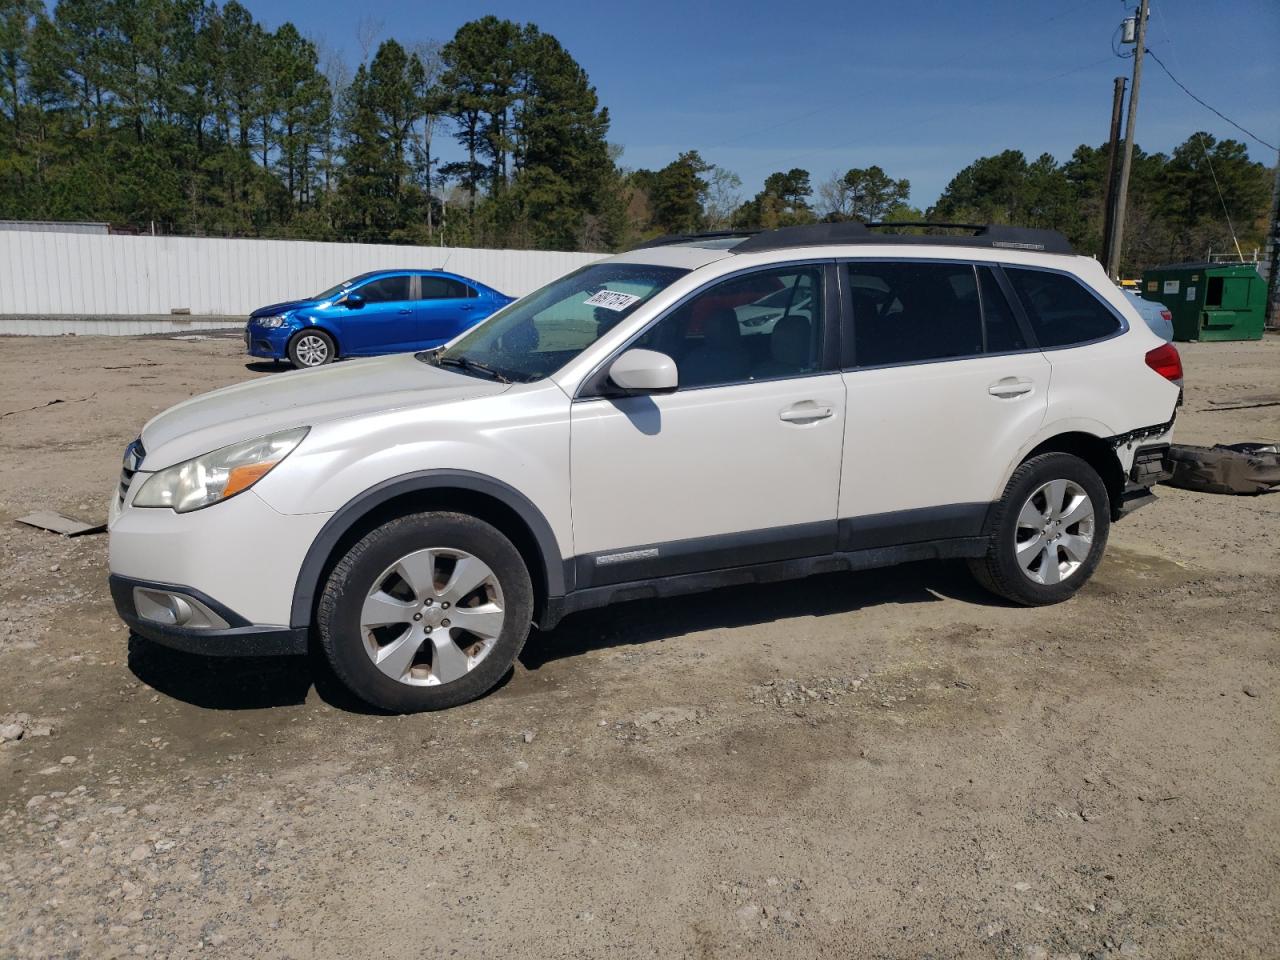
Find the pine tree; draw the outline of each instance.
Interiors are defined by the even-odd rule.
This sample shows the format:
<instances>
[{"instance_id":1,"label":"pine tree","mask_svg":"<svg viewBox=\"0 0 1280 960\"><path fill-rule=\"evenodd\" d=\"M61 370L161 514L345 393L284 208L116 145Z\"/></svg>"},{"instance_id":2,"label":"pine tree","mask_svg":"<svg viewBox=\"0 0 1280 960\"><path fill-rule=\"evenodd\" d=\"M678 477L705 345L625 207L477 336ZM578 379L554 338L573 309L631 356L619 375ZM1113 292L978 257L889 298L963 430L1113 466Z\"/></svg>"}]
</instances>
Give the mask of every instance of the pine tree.
<instances>
[{"instance_id":1,"label":"pine tree","mask_svg":"<svg viewBox=\"0 0 1280 960\"><path fill-rule=\"evenodd\" d=\"M346 217L344 232L354 239L382 242L413 238L421 225L419 215L426 201L413 158L414 127L421 119L426 74L421 61L392 39L381 43L368 68L361 64L349 90L344 133L343 173L339 189L340 204Z\"/></svg>"},{"instance_id":2,"label":"pine tree","mask_svg":"<svg viewBox=\"0 0 1280 960\"><path fill-rule=\"evenodd\" d=\"M609 119L584 71L555 38L529 26L523 32L522 60L524 79L517 119L517 197L522 217L530 223L534 246L555 249L574 249L582 244L584 227L589 217L598 218L604 209L613 163L607 140ZM616 228L596 219L597 243L611 245Z\"/></svg>"}]
</instances>

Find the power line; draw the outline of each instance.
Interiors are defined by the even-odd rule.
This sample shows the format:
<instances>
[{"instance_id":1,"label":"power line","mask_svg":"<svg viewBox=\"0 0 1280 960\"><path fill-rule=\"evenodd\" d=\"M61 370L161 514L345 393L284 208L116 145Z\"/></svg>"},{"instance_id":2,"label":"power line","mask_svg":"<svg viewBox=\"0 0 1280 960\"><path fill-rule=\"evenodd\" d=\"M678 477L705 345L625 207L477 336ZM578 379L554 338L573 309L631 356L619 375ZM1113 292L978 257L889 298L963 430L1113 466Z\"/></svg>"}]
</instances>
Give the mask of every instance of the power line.
<instances>
[{"instance_id":1,"label":"power line","mask_svg":"<svg viewBox=\"0 0 1280 960\"><path fill-rule=\"evenodd\" d=\"M1211 158L1202 134L1198 130L1195 135L1201 147L1203 156L1205 160L1216 190L1233 243L1236 248L1239 260L1243 263L1244 259L1221 187L1213 167Z\"/></svg>"},{"instance_id":2,"label":"power line","mask_svg":"<svg viewBox=\"0 0 1280 960\"><path fill-rule=\"evenodd\" d=\"M848 100L847 95L824 102L815 108L802 114L792 116L769 125L736 135L707 147L700 148L708 153L799 122L828 111L833 107ZM1089 5L1094 0L1077 0L1077 2L1059 13L1029 25L1029 29L1046 25L1076 12L1079 8ZM951 59L930 64L931 68L935 70L972 63L974 56L972 50L967 50L960 55ZM1011 40L1028 32L1028 27L1023 27L994 38L988 38L988 43L994 46Z\"/></svg>"},{"instance_id":3,"label":"power line","mask_svg":"<svg viewBox=\"0 0 1280 960\"><path fill-rule=\"evenodd\" d=\"M880 136L915 127L964 112L971 113L982 107L1006 100L1029 89L1088 70L1111 61L1111 57L1106 57L1054 74L1033 79L1015 88L1010 87L995 95L924 117L915 117L902 123L889 126L875 131ZM767 160L742 168L749 172L763 170L771 166L776 169L808 160L829 152L852 149L855 143L838 143L813 148L779 160Z\"/></svg>"},{"instance_id":4,"label":"power line","mask_svg":"<svg viewBox=\"0 0 1280 960\"><path fill-rule=\"evenodd\" d=\"M1233 243L1236 248L1238 257L1243 264L1244 258L1234 228L1221 187L1213 167L1211 158L1203 137L1200 131L1196 131L1196 135L1215 187ZM1181 70L1182 64L1167 19L1158 4L1157 12L1171 51ZM1195 96L1172 75L1158 57L1153 53L1153 57L1175 83L1195 99L1220 116L1222 115ZM1233 121L1223 117L1228 122L1234 125ZM1250 132L1244 131L1252 136Z\"/></svg>"},{"instance_id":5,"label":"power line","mask_svg":"<svg viewBox=\"0 0 1280 960\"><path fill-rule=\"evenodd\" d=\"M1145 53L1153 58L1172 81L1195 101L1216 115L1260 144L1274 151L1278 149L1275 145L1269 143L1228 117L1196 95L1174 76L1170 70L1150 48L1146 48Z\"/></svg>"}]
</instances>

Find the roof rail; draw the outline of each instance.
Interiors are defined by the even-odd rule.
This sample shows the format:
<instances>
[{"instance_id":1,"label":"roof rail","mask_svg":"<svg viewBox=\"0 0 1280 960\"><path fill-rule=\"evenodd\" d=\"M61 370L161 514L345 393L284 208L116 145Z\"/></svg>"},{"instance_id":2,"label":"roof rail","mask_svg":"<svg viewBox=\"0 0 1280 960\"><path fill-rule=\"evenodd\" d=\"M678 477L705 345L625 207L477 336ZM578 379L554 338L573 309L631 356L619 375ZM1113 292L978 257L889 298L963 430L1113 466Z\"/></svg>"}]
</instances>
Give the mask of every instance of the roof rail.
<instances>
[{"instance_id":1,"label":"roof rail","mask_svg":"<svg viewBox=\"0 0 1280 960\"><path fill-rule=\"evenodd\" d=\"M712 231L681 234L667 234L645 241L629 249L638 250L700 240L710 240L754 236L762 231L753 229Z\"/></svg>"},{"instance_id":2,"label":"roof rail","mask_svg":"<svg viewBox=\"0 0 1280 960\"><path fill-rule=\"evenodd\" d=\"M731 248L734 254L795 247L849 244L901 243L927 245L988 247L1071 255L1075 252L1067 240L1059 231L989 224L983 225L926 222L871 222L846 221L805 225L758 232ZM882 228L906 227L973 231L967 236L933 234L884 234Z\"/></svg>"}]
</instances>

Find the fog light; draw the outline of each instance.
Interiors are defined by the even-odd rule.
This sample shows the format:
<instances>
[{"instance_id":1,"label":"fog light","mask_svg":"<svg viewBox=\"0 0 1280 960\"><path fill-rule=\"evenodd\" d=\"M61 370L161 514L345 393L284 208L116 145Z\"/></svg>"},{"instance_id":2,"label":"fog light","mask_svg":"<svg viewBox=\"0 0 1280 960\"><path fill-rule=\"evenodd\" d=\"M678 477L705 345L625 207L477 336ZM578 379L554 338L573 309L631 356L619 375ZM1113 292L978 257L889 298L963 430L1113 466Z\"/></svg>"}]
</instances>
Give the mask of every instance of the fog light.
<instances>
[{"instance_id":1,"label":"fog light","mask_svg":"<svg viewBox=\"0 0 1280 960\"><path fill-rule=\"evenodd\" d=\"M134 604L136 612L141 619L169 626L184 627L190 629L226 629L229 625L226 620L195 598L173 592L151 588L136 587L134 591Z\"/></svg>"},{"instance_id":2,"label":"fog light","mask_svg":"<svg viewBox=\"0 0 1280 960\"><path fill-rule=\"evenodd\" d=\"M175 625L183 625L190 621L193 612L189 603L182 598L175 595L169 598L168 604L173 616Z\"/></svg>"}]
</instances>

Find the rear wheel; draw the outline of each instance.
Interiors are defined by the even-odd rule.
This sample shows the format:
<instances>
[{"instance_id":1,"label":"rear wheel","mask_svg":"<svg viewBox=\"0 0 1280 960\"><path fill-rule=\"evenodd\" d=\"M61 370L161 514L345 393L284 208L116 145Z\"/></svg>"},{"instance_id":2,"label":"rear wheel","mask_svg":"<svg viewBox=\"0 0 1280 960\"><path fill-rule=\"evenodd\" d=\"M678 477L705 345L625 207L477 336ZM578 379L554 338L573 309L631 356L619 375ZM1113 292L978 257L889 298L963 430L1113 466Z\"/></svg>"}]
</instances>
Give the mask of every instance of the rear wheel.
<instances>
[{"instance_id":1,"label":"rear wheel","mask_svg":"<svg viewBox=\"0 0 1280 960\"><path fill-rule=\"evenodd\" d=\"M1110 505L1106 488L1096 471L1082 459L1065 453L1049 453L1027 460L1014 472L995 510L989 530L990 540L986 556L969 562L977 579L991 591L1022 605L1042 605L1060 602L1074 595L1090 578L1101 559L1109 533Z\"/></svg>"},{"instance_id":2,"label":"rear wheel","mask_svg":"<svg viewBox=\"0 0 1280 960\"><path fill-rule=\"evenodd\" d=\"M502 678L520 652L529 631L533 607L531 579L518 551L500 531L477 518L458 513L430 512L395 519L364 536L334 568L319 602L318 617L321 644L337 675L352 692L371 705L397 712L415 712L455 706L481 696Z\"/></svg>"},{"instance_id":3,"label":"rear wheel","mask_svg":"<svg viewBox=\"0 0 1280 960\"><path fill-rule=\"evenodd\" d=\"M331 362L337 358L336 346L332 337L320 330L306 329L296 334L290 341L288 347L288 357L294 368L298 369L321 366Z\"/></svg>"}]
</instances>

